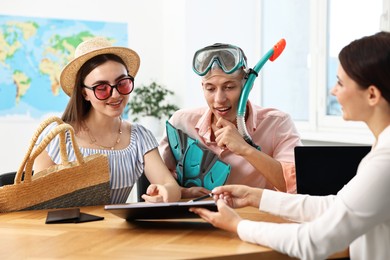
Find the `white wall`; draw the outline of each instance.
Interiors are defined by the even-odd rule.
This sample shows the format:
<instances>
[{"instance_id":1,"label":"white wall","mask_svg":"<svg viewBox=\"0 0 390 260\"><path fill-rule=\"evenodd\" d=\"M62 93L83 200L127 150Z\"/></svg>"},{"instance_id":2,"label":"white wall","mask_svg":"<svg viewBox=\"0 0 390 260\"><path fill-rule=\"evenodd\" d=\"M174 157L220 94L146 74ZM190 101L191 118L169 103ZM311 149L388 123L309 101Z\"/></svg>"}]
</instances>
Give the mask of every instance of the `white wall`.
<instances>
[{"instance_id":1,"label":"white wall","mask_svg":"<svg viewBox=\"0 0 390 260\"><path fill-rule=\"evenodd\" d=\"M225 42L237 45L244 49L249 60L249 65L253 66L261 56L260 49L260 15L259 4L257 0L151 0L69 0L63 2L44 0L1 0L0 5L0 14L33 17L120 22L128 22L129 46L138 52L141 58L141 66L136 78L136 85L149 82L155 80L175 91L176 95L173 100L181 107L189 107L203 105L204 101L200 89L200 78L193 73L191 66L192 55L197 49L216 42ZM40 121L3 119L0 122L0 173L17 170L30 142L31 137ZM259 100L259 86L255 85L250 97L255 100Z\"/></svg>"}]
</instances>

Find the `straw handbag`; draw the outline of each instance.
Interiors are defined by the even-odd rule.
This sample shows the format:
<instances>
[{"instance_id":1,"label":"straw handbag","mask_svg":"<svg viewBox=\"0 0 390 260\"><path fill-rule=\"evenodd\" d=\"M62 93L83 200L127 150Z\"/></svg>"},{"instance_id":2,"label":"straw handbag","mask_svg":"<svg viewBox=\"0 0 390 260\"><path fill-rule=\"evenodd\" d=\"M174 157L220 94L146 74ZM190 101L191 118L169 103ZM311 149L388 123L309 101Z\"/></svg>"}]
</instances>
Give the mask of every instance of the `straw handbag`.
<instances>
[{"instance_id":1,"label":"straw handbag","mask_svg":"<svg viewBox=\"0 0 390 260\"><path fill-rule=\"evenodd\" d=\"M30 146L15 177L14 184L0 187L0 212L5 212L23 210L43 209L73 207L110 204L109 168L107 155L97 154L83 157L75 140L74 134L74 130L71 125L64 123L59 117L50 117L41 124L38 128L32 139ZM60 142L60 151L62 163L37 173L32 176L32 169L35 158L43 151L51 140L59 134ZM77 161L69 162L65 142L65 134L67 130L70 134L73 147ZM45 137L39 145L34 149L34 146L39 136L46 127L53 122L59 123ZM22 180L23 172L24 170L24 179Z\"/></svg>"}]
</instances>

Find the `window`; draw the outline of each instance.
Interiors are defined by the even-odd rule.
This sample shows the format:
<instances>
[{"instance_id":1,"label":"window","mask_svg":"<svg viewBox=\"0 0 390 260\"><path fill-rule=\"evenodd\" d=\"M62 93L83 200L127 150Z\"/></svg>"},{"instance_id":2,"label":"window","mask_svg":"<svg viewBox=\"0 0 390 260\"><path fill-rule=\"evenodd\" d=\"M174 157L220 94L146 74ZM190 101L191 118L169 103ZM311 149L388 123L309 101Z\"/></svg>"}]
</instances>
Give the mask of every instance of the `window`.
<instances>
[{"instance_id":1,"label":"window","mask_svg":"<svg viewBox=\"0 0 390 260\"><path fill-rule=\"evenodd\" d=\"M310 2L299 0L264 0L262 8L262 53L266 53L271 47L283 37L286 41L286 47L283 53L272 64L269 62L262 68L262 105L266 107L275 107L292 115L294 120L305 121L309 121L309 74L308 59L310 52Z\"/></svg>"},{"instance_id":2,"label":"window","mask_svg":"<svg viewBox=\"0 0 390 260\"><path fill-rule=\"evenodd\" d=\"M379 31L381 27L389 31L388 10L390 0L374 0L370 1L354 0L263 0L261 5L262 15L262 54L266 52L280 38L285 38L287 43L284 53L272 64L268 64L262 69L261 88L262 105L266 107L275 107L290 114L296 123L303 139L310 140L367 144L372 143L373 139L366 126L359 122L346 122L342 120L340 108L337 100L328 93L336 81L336 75L338 63L338 54L341 48L353 40Z\"/></svg>"},{"instance_id":3,"label":"window","mask_svg":"<svg viewBox=\"0 0 390 260\"><path fill-rule=\"evenodd\" d=\"M341 112L340 107L335 97L331 96L329 92L336 82L335 71L337 71L338 61L338 54L343 46L347 45L351 40L359 38L365 35L375 34L378 31L380 22L380 16L382 12L382 0L363 1L349 0L330 0L328 10L328 24L329 32L327 40L328 47L327 62L327 80L326 115L335 116L341 116ZM353 5L353 12L347 12L348 18L346 20L346 10Z\"/></svg>"}]
</instances>

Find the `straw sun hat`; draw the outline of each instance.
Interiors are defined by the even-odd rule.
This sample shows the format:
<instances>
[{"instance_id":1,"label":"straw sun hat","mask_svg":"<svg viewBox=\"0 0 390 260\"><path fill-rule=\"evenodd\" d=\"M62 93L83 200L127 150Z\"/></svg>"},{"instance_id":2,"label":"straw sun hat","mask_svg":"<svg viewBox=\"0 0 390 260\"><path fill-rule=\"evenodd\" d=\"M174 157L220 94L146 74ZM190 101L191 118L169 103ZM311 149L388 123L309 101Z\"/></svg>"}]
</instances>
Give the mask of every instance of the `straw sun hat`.
<instances>
[{"instance_id":1,"label":"straw sun hat","mask_svg":"<svg viewBox=\"0 0 390 260\"><path fill-rule=\"evenodd\" d=\"M120 57L124 62L129 72L129 76L135 77L139 68L140 64L140 59L137 53L129 48L112 46L112 44L105 38L97 37L83 42L78 45L75 51L75 58L66 65L62 71L60 77L60 84L65 93L69 96L71 96L74 88L77 73L84 63L90 59L98 55L105 54L114 54Z\"/></svg>"}]
</instances>

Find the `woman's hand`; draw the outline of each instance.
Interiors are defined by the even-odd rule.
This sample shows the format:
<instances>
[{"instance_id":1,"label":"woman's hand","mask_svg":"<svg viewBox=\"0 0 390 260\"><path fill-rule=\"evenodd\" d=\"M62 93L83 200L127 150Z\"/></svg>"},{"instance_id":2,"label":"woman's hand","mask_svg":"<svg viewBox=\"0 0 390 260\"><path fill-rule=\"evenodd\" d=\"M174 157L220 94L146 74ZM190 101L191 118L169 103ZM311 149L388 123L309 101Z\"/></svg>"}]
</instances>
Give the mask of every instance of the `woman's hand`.
<instances>
[{"instance_id":1,"label":"woman's hand","mask_svg":"<svg viewBox=\"0 0 390 260\"><path fill-rule=\"evenodd\" d=\"M233 208L239 208L243 207L250 206L258 208L259 206L263 190L258 188L254 188L244 185L226 185L217 187L212 190L213 196L215 200L221 199L225 201L226 204Z\"/></svg>"},{"instance_id":2,"label":"woman's hand","mask_svg":"<svg viewBox=\"0 0 390 260\"><path fill-rule=\"evenodd\" d=\"M147 202L155 203L162 202L169 202L168 197L168 192L165 186L164 185L154 184L150 184L147 189L145 195L144 193L141 197Z\"/></svg>"},{"instance_id":3,"label":"woman's hand","mask_svg":"<svg viewBox=\"0 0 390 260\"><path fill-rule=\"evenodd\" d=\"M147 178L151 184L147 189L146 194L141 196L145 201L152 202L171 202L180 200L181 196L181 191L180 187L177 182L174 178L171 173L162 160L157 148L156 148L146 153L144 157L145 165L144 172Z\"/></svg>"},{"instance_id":4,"label":"woman's hand","mask_svg":"<svg viewBox=\"0 0 390 260\"><path fill-rule=\"evenodd\" d=\"M233 209L228 206L224 200L220 199L217 202L218 212L210 211L204 208L190 208L190 211L198 214L201 218L210 223L215 227L223 229L232 232L236 233L238 224L242 219Z\"/></svg>"}]
</instances>

